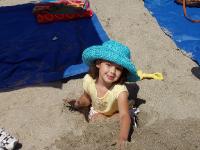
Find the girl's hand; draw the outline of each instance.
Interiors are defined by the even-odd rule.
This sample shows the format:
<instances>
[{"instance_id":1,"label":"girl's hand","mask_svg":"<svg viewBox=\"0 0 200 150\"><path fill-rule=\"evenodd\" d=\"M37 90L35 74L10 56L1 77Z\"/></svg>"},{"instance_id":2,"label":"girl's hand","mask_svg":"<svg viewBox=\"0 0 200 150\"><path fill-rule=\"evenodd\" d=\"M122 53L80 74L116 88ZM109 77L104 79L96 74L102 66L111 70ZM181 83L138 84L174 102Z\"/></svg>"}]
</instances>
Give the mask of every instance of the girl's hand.
<instances>
[{"instance_id":1,"label":"girl's hand","mask_svg":"<svg viewBox=\"0 0 200 150\"><path fill-rule=\"evenodd\" d=\"M127 141L122 139L119 139L118 142L117 146L118 144L118 149L121 150L125 150L127 147Z\"/></svg>"},{"instance_id":2,"label":"girl's hand","mask_svg":"<svg viewBox=\"0 0 200 150\"><path fill-rule=\"evenodd\" d=\"M68 105L66 106L70 108L69 109L70 111L77 110L80 106L80 102L74 99L63 99L64 105Z\"/></svg>"}]
</instances>

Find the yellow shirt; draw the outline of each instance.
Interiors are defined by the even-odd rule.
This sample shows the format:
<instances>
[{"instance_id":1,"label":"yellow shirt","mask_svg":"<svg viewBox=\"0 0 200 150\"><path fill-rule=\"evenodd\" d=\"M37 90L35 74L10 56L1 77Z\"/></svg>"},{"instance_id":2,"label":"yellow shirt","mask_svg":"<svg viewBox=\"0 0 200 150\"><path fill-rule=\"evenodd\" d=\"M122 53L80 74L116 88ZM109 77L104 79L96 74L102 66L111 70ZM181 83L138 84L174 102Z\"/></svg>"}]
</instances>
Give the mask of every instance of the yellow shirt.
<instances>
[{"instance_id":1,"label":"yellow shirt","mask_svg":"<svg viewBox=\"0 0 200 150\"><path fill-rule=\"evenodd\" d=\"M117 84L111 89L107 91L105 95L103 97L99 97L97 96L97 92L96 88L95 83L96 80L92 78L89 74L86 74L84 78L83 79L83 88L86 93L89 94L90 97L92 101L92 106L94 109L96 111L105 115L111 115L116 112L118 111L118 106L117 99L120 93L124 91L128 92L128 91L125 85L121 85Z\"/></svg>"}]
</instances>

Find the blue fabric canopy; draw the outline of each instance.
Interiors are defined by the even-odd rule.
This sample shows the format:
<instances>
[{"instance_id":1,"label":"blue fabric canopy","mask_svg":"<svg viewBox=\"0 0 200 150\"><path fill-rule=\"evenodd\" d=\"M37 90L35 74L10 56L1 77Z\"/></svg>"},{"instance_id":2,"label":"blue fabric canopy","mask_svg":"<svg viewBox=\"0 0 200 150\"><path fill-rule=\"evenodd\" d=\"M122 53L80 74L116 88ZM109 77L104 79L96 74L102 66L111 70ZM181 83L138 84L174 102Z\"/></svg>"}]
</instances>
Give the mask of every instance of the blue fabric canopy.
<instances>
[{"instance_id":1,"label":"blue fabric canopy","mask_svg":"<svg viewBox=\"0 0 200 150\"><path fill-rule=\"evenodd\" d=\"M39 83L44 83L59 80L86 72L88 68L82 62L81 56L84 49L92 45L101 44L109 39L98 20L97 16L94 14L92 18L86 18L69 21L55 22L47 24L38 24L32 12L34 4L23 4L23 5L0 7L0 78L0 90L11 89L11 88L22 87Z\"/></svg>"},{"instance_id":2,"label":"blue fabric canopy","mask_svg":"<svg viewBox=\"0 0 200 150\"><path fill-rule=\"evenodd\" d=\"M186 52L192 55L192 59L195 60L200 66L200 23L193 23L188 20L184 17L182 6L183 5L179 5L172 0L144 0L145 6L157 20L159 25L160 25L164 32L170 36L174 41L178 47L182 49ZM200 20L200 8L191 8L187 7L187 13L192 19L196 19Z\"/></svg>"}]
</instances>

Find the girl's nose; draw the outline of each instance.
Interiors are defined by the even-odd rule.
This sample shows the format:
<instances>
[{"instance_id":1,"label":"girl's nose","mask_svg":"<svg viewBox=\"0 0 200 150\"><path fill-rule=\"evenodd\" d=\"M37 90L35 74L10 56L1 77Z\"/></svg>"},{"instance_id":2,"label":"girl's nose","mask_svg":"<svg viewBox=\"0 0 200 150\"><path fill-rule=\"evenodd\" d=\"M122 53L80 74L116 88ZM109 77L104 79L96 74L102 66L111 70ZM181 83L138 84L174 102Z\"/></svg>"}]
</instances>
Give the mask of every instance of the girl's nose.
<instances>
[{"instance_id":1,"label":"girl's nose","mask_svg":"<svg viewBox=\"0 0 200 150\"><path fill-rule=\"evenodd\" d=\"M115 65L114 67L113 65L110 69L110 72L114 74L116 71Z\"/></svg>"}]
</instances>

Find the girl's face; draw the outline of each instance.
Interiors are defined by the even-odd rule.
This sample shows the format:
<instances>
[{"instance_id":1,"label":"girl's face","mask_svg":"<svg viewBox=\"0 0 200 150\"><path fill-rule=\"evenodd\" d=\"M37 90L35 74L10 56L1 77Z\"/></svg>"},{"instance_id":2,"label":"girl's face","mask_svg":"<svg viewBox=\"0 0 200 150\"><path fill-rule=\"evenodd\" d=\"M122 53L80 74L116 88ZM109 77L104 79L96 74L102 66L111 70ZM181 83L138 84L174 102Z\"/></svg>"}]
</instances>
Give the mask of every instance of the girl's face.
<instances>
[{"instance_id":1,"label":"girl's face","mask_svg":"<svg viewBox=\"0 0 200 150\"><path fill-rule=\"evenodd\" d=\"M96 66L99 70L99 79L103 81L108 84L111 84L117 81L118 81L121 76L123 69L124 68L119 65L108 61L104 61L100 60L100 62L97 62Z\"/></svg>"}]
</instances>

